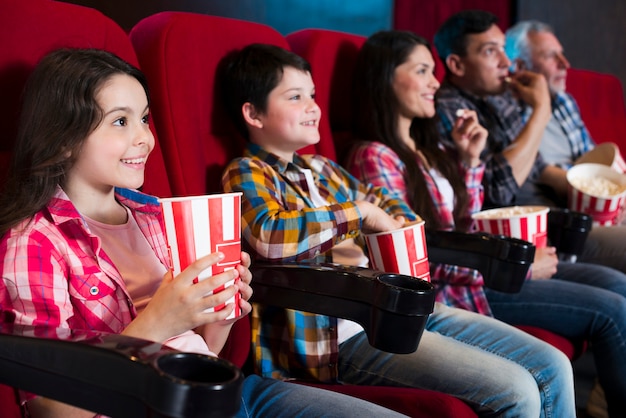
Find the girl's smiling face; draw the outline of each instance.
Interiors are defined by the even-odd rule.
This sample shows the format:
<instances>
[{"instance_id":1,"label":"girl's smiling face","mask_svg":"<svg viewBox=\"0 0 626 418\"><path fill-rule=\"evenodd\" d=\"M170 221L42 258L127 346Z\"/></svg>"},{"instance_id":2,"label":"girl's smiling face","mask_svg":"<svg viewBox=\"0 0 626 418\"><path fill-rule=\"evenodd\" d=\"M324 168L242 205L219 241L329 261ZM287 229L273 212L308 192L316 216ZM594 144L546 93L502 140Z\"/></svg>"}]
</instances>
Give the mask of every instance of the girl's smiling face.
<instances>
[{"instance_id":1,"label":"girl's smiling face","mask_svg":"<svg viewBox=\"0 0 626 418\"><path fill-rule=\"evenodd\" d=\"M90 194L111 193L114 187L137 188L143 184L146 161L156 142L149 127L149 113L147 96L140 83L133 77L123 74L118 74L113 76L103 84L97 93L96 100L102 112L103 117L100 123L84 142L74 165L67 175L67 186L73 193Z\"/></svg>"}]
</instances>

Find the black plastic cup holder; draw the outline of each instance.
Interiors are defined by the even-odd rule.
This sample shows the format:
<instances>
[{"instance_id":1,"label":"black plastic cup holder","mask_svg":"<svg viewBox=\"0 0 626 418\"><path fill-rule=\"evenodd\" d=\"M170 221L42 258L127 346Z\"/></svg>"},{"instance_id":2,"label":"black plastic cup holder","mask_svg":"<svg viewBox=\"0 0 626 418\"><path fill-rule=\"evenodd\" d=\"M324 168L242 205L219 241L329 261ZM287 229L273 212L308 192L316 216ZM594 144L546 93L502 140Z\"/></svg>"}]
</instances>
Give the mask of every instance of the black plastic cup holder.
<instances>
[{"instance_id":1,"label":"black plastic cup holder","mask_svg":"<svg viewBox=\"0 0 626 418\"><path fill-rule=\"evenodd\" d=\"M188 399L194 399L193 403L185 406L191 416L225 417L234 416L240 407L243 378L243 374L236 366L226 360L192 353L173 353L160 356L154 360L154 367L173 380L187 385L190 391L202 396L192 396Z\"/></svg>"},{"instance_id":2,"label":"black plastic cup holder","mask_svg":"<svg viewBox=\"0 0 626 418\"><path fill-rule=\"evenodd\" d=\"M593 220L591 216L586 213L578 212L563 208L551 208L548 214L548 239L551 245L557 248L559 258L574 261L582 254L587 237L592 228Z\"/></svg>"},{"instance_id":3,"label":"black plastic cup holder","mask_svg":"<svg viewBox=\"0 0 626 418\"><path fill-rule=\"evenodd\" d=\"M369 343L379 350L402 354L413 352L416 350L429 315L433 312L435 300L435 291L433 285L429 282L409 276L387 273L356 267L312 263L284 264L280 265L255 263L251 267L254 278L252 285L254 290L252 301L271 306L293 309L353 320L362 325L367 334Z\"/></svg>"},{"instance_id":4,"label":"black plastic cup holder","mask_svg":"<svg viewBox=\"0 0 626 418\"><path fill-rule=\"evenodd\" d=\"M190 353L175 353L164 355L156 359L156 367L174 379L183 380L191 383L214 385L218 391L220 387L225 386L237 381L240 377L241 373L239 369L230 363L221 359Z\"/></svg>"},{"instance_id":5,"label":"black plastic cup holder","mask_svg":"<svg viewBox=\"0 0 626 418\"><path fill-rule=\"evenodd\" d=\"M424 280L417 279L413 277L400 274L386 273L379 276L378 280L388 285L403 289L421 292L432 291L432 285L428 282Z\"/></svg>"}]
</instances>

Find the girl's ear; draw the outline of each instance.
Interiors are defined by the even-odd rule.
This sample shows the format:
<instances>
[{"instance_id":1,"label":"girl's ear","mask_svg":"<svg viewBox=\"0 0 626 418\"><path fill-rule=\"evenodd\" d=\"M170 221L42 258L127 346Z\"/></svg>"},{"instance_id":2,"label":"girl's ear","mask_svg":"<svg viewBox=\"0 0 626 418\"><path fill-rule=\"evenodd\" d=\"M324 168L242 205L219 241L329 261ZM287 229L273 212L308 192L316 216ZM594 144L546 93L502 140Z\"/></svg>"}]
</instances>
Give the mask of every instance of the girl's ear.
<instances>
[{"instance_id":1,"label":"girl's ear","mask_svg":"<svg viewBox=\"0 0 626 418\"><path fill-rule=\"evenodd\" d=\"M260 116L255 107L249 102L245 102L242 107L242 114L245 121L250 126L258 128L262 128L263 124L259 116Z\"/></svg>"},{"instance_id":2,"label":"girl's ear","mask_svg":"<svg viewBox=\"0 0 626 418\"><path fill-rule=\"evenodd\" d=\"M461 77L464 75L465 70L463 62L460 56L456 54L450 54L445 61L448 68L450 72L456 76Z\"/></svg>"}]
</instances>

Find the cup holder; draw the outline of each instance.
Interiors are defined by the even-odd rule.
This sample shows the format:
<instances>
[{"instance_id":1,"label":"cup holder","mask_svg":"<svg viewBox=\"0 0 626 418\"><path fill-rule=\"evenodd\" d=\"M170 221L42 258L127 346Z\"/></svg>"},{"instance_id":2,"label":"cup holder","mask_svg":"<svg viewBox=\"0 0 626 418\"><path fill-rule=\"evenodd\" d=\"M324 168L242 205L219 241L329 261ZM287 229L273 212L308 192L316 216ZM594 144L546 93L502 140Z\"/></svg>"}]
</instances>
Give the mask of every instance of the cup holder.
<instances>
[{"instance_id":1,"label":"cup holder","mask_svg":"<svg viewBox=\"0 0 626 418\"><path fill-rule=\"evenodd\" d=\"M242 377L241 371L232 364L222 359L191 353L174 353L159 357L156 361L156 367L164 373L173 379L186 382L189 384L199 384L213 386L215 390L220 390L220 388L236 384Z\"/></svg>"},{"instance_id":2,"label":"cup holder","mask_svg":"<svg viewBox=\"0 0 626 418\"><path fill-rule=\"evenodd\" d=\"M415 291L417 292L432 291L433 287L431 283L427 281L409 276L400 274L387 273L379 276L378 280L386 285L395 287L401 289Z\"/></svg>"}]
</instances>

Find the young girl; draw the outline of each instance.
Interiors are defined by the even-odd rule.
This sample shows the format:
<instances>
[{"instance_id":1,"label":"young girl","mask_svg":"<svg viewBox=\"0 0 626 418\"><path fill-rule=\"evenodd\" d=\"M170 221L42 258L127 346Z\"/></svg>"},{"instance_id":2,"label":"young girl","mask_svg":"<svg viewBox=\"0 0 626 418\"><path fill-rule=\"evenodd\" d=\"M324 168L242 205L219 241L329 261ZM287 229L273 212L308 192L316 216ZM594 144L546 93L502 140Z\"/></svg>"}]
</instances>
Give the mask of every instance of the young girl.
<instances>
[{"instance_id":1,"label":"young girl","mask_svg":"<svg viewBox=\"0 0 626 418\"><path fill-rule=\"evenodd\" d=\"M134 191L143 184L146 161L154 146L154 138L149 128L149 105L147 84L141 72L112 54L103 51L66 49L53 52L46 56L34 71L25 92L19 133L9 180L0 199L0 309L3 321L18 324L119 333L154 341L182 350L212 355L220 351L235 321L225 319L233 309L232 304L217 312L207 313L206 309L222 304L237 291L242 294L241 308L244 316L250 312L250 257L242 252L242 265L193 285L193 280L203 270L219 261L224 256L218 252L199 259L176 277L172 277L157 198ZM252 376L245 379L239 416L322 416L328 411L342 415L382 416L394 413L365 402L333 393ZM27 406L32 417L94 417L93 413L29 394ZM210 296L206 294L239 275L239 284Z\"/></svg>"},{"instance_id":2,"label":"young girl","mask_svg":"<svg viewBox=\"0 0 626 418\"><path fill-rule=\"evenodd\" d=\"M442 149L435 117L435 94L440 85L434 76L434 61L425 40L409 32L385 31L371 36L361 49L356 67L369 69L355 72L354 84L353 129L356 137L364 141L356 145L347 162L350 171L362 180L386 187L405 201L425 219L427 228L469 231L471 224L470 214L480 209L482 202L482 175L484 168L479 158L487 136L486 130L478 124L476 113L465 109L458 110L452 134L455 142L455 149ZM624 380L626 353L621 347L626 343L626 299L615 292L562 280L535 280L551 278L556 269L556 259L553 248L547 248L533 265L532 280L527 281L518 295L484 290L482 278L478 272L469 269L443 265L431 266L431 278L438 288L438 299L447 304L491 315L508 323L537 326L576 340L591 340L601 383L610 390L609 403L619 416L624 414L626 387ZM576 265L571 267L595 275L622 273L596 265ZM553 416L574 416L573 409L557 411ZM560 406L572 408L571 401Z\"/></svg>"}]
</instances>

